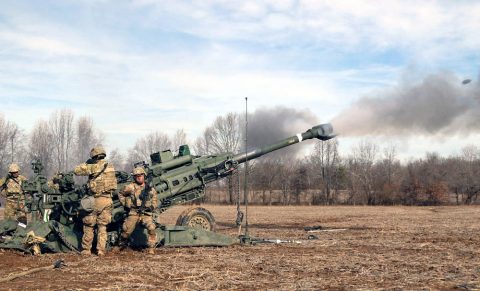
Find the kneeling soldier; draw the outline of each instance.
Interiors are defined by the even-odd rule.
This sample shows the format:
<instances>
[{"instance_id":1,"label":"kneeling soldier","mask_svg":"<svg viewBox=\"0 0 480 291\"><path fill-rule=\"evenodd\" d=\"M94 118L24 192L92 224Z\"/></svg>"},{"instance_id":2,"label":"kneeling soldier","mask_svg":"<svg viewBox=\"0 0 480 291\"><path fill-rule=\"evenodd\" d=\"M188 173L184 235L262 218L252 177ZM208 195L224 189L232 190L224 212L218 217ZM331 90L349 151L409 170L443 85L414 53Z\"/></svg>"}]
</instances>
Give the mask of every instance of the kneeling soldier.
<instances>
[{"instance_id":1,"label":"kneeling soldier","mask_svg":"<svg viewBox=\"0 0 480 291\"><path fill-rule=\"evenodd\" d=\"M148 253L153 255L156 242L156 227L152 217L153 212L158 206L157 194L156 190L145 183L145 178L146 174L144 169L140 167L136 167L133 171L135 181L127 185L119 195L120 201L128 211L128 217L126 218L122 229L120 245L125 246L130 235L131 235L138 223L142 223L148 230Z\"/></svg>"}]
</instances>

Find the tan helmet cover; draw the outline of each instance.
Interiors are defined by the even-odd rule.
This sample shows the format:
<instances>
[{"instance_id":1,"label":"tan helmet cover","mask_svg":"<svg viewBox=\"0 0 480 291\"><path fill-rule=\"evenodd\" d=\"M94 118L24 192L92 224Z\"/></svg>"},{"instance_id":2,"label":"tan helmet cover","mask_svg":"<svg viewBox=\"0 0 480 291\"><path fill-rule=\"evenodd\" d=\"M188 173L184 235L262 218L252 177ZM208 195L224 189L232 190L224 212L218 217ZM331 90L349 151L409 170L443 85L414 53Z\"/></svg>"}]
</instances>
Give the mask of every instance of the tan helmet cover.
<instances>
[{"instance_id":1,"label":"tan helmet cover","mask_svg":"<svg viewBox=\"0 0 480 291\"><path fill-rule=\"evenodd\" d=\"M17 164L13 163L14 164L10 164L8 170L9 173L13 173L21 171L20 170L19 166Z\"/></svg>"},{"instance_id":2,"label":"tan helmet cover","mask_svg":"<svg viewBox=\"0 0 480 291\"><path fill-rule=\"evenodd\" d=\"M106 156L106 152L104 148L100 146L98 146L93 148L92 148L90 152L90 157L93 158L99 155L101 155Z\"/></svg>"},{"instance_id":3,"label":"tan helmet cover","mask_svg":"<svg viewBox=\"0 0 480 291\"><path fill-rule=\"evenodd\" d=\"M140 167L136 167L133 171L133 175L135 176L136 175L142 175L140 174L146 175L146 173L144 169L145 168Z\"/></svg>"}]
</instances>

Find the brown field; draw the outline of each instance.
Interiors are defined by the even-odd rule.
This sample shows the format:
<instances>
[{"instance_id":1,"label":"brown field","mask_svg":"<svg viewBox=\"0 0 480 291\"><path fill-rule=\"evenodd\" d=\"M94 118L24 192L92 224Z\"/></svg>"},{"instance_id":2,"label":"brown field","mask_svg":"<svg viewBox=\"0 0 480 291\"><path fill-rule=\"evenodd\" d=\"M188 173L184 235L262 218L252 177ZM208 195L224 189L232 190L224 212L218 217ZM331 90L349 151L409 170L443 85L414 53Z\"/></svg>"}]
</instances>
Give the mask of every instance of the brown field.
<instances>
[{"instance_id":1,"label":"brown field","mask_svg":"<svg viewBox=\"0 0 480 291\"><path fill-rule=\"evenodd\" d=\"M280 207L254 206L249 208L250 233L257 237L301 240L300 244L264 244L252 246L236 246L220 248L159 248L154 256L130 250L119 253L110 253L104 258L85 258L72 254L51 254L35 257L10 251L0 251L0 278L36 267L49 265L61 257L70 265L59 270L44 271L0 285L0 289L67 289L71 290L86 289L111 290L136 288L147 289L304 289L454 289L473 290L480 287L480 206L446 207L364 207L342 206L326 207L316 206ZM219 232L235 235L235 208L228 206L206 206L216 217ZM318 240L305 240L308 234L302 227L317 225L332 228L347 229L330 232L317 232ZM173 224L184 207L178 207L168 211L161 217L164 223Z\"/></svg>"}]
</instances>

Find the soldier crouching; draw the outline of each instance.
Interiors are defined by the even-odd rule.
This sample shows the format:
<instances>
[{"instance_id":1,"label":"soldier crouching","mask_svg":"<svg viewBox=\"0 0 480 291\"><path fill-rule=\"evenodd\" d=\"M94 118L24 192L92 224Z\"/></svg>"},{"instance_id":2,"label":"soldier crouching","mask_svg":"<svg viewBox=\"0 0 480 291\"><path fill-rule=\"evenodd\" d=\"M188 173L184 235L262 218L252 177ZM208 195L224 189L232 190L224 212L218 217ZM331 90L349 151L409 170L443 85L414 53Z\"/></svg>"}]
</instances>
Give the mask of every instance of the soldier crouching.
<instances>
[{"instance_id":1,"label":"soldier crouching","mask_svg":"<svg viewBox=\"0 0 480 291\"><path fill-rule=\"evenodd\" d=\"M145 178L146 174L144 169L140 167L136 167L133 171L135 181L127 185L119 195L120 202L128 210L128 217L126 218L122 228L121 239L120 245L125 246L129 237L136 228L137 224L141 223L148 231L148 253L153 255L157 239L155 230L156 228L152 215L154 210L158 205L157 194L156 190L145 183Z\"/></svg>"},{"instance_id":2,"label":"soldier crouching","mask_svg":"<svg viewBox=\"0 0 480 291\"><path fill-rule=\"evenodd\" d=\"M74 169L74 174L84 176L89 176L87 184L88 188L88 193L86 199L91 199L93 196L93 206L82 220L83 224L82 251L82 255L90 255L94 236L94 228L97 224L97 252L98 256L103 256L105 252L107 237L107 225L111 222L113 205L112 196L117 187L117 182L114 167L105 160L106 155L105 150L101 147L96 147L91 150L90 155L91 159L86 163L81 164Z\"/></svg>"}]
</instances>

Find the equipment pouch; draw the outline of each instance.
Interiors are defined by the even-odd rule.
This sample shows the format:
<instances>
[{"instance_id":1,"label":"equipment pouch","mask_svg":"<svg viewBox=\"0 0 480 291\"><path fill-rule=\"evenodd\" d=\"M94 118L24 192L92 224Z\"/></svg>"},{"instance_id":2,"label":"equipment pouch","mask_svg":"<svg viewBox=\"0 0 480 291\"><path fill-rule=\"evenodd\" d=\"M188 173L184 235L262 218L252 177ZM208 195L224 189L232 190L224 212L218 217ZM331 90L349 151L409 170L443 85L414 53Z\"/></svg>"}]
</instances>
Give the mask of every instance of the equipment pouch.
<instances>
[{"instance_id":1,"label":"equipment pouch","mask_svg":"<svg viewBox=\"0 0 480 291\"><path fill-rule=\"evenodd\" d=\"M80 201L81 210L82 208L85 212L90 213L94 211L95 201L95 197L93 196L87 196L87 195L83 197L82 198Z\"/></svg>"}]
</instances>

